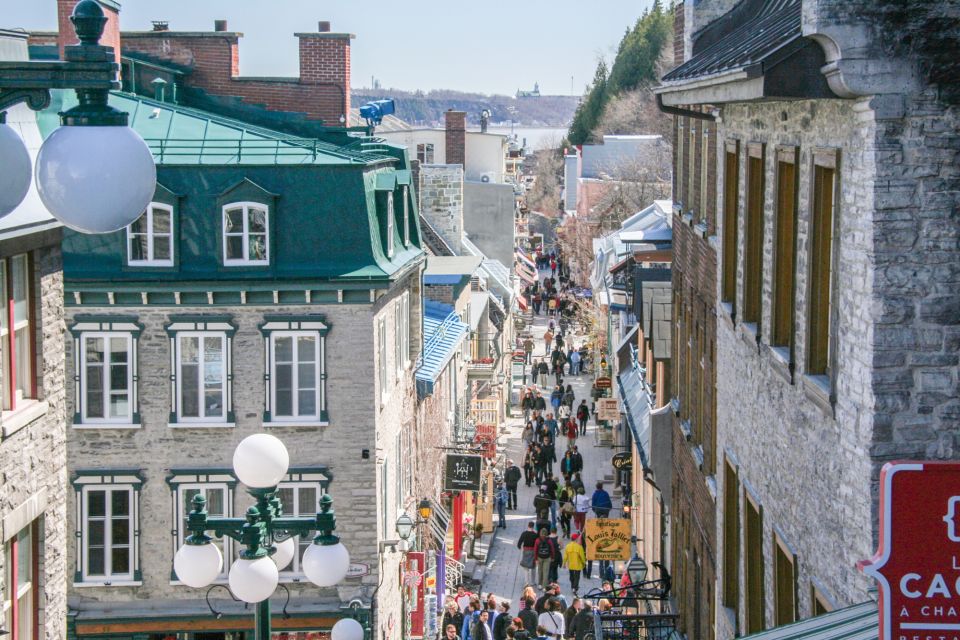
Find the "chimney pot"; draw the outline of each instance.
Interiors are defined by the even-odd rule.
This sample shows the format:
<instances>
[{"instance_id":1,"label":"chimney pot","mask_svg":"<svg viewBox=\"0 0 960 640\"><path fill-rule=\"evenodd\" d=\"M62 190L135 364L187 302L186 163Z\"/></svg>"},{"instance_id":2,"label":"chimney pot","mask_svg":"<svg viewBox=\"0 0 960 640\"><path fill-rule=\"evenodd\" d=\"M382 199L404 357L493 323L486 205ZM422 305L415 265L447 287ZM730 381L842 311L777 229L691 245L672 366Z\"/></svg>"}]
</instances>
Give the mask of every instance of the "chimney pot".
<instances>
[{"instance_id":1,"label":"chimney pot","mask_svg":"<svg viewBox=\"0 0 960 640\"><path fill-rule=\"evenodd\" d=\"M217 32L226 32L228 29L228 24L227 20L223 19L215 20L214 30Z\"/></svg>"},{"instance_id":2,"label":"chimney pot","mask_svg":"<svg viewBox=\"0 0 960 640\"><path fill-rule=\"evenodd\" d=\"M319 21L318 26L318 32L323 33L330 32L331 28L331 24L330 21Z\"/></svg>"},{"instance_id":3,"label":"chimney pot","mask_svg":"<svg viewBox=\"0 0 960 640\"><path fill-rule=\"evenodd\" d=\"M169 21L162 21L156 20L151 22L153 30L154 32L169 31Z\"/></svg>"}]
</instances>

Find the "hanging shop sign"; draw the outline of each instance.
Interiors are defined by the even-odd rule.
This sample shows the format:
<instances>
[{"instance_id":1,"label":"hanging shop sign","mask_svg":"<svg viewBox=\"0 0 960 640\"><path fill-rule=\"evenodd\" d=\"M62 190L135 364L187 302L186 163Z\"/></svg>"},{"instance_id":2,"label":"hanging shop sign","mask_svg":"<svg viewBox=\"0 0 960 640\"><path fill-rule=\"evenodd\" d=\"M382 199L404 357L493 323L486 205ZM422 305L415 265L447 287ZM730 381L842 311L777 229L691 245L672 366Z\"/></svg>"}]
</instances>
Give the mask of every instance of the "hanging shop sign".
<instances>
[{"instance_id":1,"label":"hanging shop sign","mask_svg":"<svg viewBox=\"0 0 960 640\"><path fill-rule=\"evenodd\" d=\"M597 412L598 420L615 421L620 418L620 414L619 401L615 398L599 398L597 401Z\"/></svg>"},{"instance_id":2,"label":"hanging shop sign","mask_svg":"<svg viewBox=\"0 0 960 640\"><path fill-rule=\"evenodd\" d=\"M586 521L586 560L603 560L607 561L628 560L632 557L631 550L631 542L630 519L621 519L595 518Z\"/></svg>"},{"instance_id":3,"label":"hanging shop sign","mask_svg":"<svg viewBox=\"0 0 960 640\"><path fill-rule=\"evenodd\" d=\"M898 640L904 638L960 638L960 462L897 462L885 465L880 472L879 539L878 550L874 557L858 563L862 571L877 580L879 587L879 640Z\"/></svg>"},{"instance_id":4,"label":"hanging shop sign","mask_svg":"<svg viewBox=\"0 0 960 640\"><path fill-rule=\"evenodd\" d=\"M617 471L632 469L632 452L619 452L612 457L612 465Z\"/></svg>"},{"instance_id":5,"label":"hanging shop sign","mask_svg":"<svg viewBox=\"0 0 960 640\"><path fill-rule=\"evenodd\" d=\"M481 456L457 454L447 454L446 458L444 482L444 491L479 491L481 484L481 470L483 465Z\"/></svg>"},{"instance_id":6,"label":"hanging shop sign","mask_svg":"<svg viewBox=\"0 0 960 640\"><path fill-rule=\"evenodd\" d=\"M608 389L612 388L612 378L605 376L601 377L598 377L595 382L595 386L599 389Z\"/></svg>"}]
</instances>

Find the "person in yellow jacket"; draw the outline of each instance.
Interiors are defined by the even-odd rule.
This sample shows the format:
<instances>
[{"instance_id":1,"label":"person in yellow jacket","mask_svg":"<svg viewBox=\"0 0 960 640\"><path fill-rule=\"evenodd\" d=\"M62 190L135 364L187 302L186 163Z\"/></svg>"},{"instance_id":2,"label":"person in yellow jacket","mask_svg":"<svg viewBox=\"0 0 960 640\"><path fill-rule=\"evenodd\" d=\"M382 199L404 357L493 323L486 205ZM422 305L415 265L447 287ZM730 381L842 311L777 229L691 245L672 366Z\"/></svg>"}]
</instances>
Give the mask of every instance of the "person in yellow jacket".
<instances>
[{"instance_id":1,"label":"person in yellow jacket","mask_svg":"<svg viewBox=\"0 0 960 640\"><path fill-rule=\"evenodd\" d=\"M568 570L571 585L574 595L578 595L578 591L581 572L584 568L586 563L585 552L585 548L579 541L579 534L576 533L571 536L571 540L565 547L563 553L563 564Z\"/></svg>"}]
</instances>

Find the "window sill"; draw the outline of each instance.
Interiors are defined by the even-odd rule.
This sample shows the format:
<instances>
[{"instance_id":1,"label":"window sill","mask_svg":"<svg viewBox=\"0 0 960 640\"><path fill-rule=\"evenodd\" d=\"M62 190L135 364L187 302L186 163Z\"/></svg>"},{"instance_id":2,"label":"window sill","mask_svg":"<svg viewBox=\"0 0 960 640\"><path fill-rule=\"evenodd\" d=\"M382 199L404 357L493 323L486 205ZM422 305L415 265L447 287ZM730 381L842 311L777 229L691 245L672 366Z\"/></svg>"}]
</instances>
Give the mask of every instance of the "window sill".
<instances>
[{"instance_id":1,"label":"window sill","mask_svg":"<svg viewBox=\"0 0 960 640\"><path fill-rule=\"evenodd\" d=\"M109 587L138 587L143 585L142 581L103 581L101 582L75 582L71 585L75 588L86 588Z\"/></svg>"},{"instance_id":2,"label":"window sill","mask_svg":"<svg viewBox=\"0 0 960 640\"><path fill-rule=\"evenodd\" d=\"M47 402L43 401L31 401L24 406L14 411L5 411L0 418L0 433L4 439L9 437L21 429L41 418L47 413L49 406Z\"/></svg>"},{"instance_id":3,"label":"window sill","mask_svg":"<svg viewBox=\"0 0 960 640\"><path fill-rule=\"evenodd\" d=\"M262 426L266 428L300 427L323 427L329 425L329 421L318 421L296 420L291 421L277 421L263 422Z\"/></svg>"},{"instance_id":4,"label":"window sill","mask_svg":"<svg viewBox=\"0 0 960 640\"><path fill-rule=\"evenodd\" d=\"M173 429L186 429L197 428L201 429L216 428L234 428L236 425L232 422L180 422L178 423L168 423L166 427Z\"/></svg>"},{"instance_id":5,"label":"window sill","mask_svg":"<svg viewBox=\"0 0 960 640\"><path fill-rule=\"evenodd\" d=\"M770 355L770 361L774 370L786 381L790 384L794 383L793 371L793 366L790 360L790 352L789 347L777 346L768 346L767 349Z\"/></svg>"},{"instance_id":6,"label":"window sill","mask_svg":"<svg viewBox=\"0 0 960 640\"><path fill-rule=\"evenodd\" d=\"M224 267L270 267L270 261L224 261L223 264Z\"/></svg>"},{"instance_id":7,"label":"window sill","mask_svg":"<svg viewBox=\"0 0 960 640\"><path fill-rule=\"evenodd\" d=\"M834 400L831 395L830 390L830 380L828 376L824 375L803 375L803 387L807 398L814 402L825 414L832 418L835 418L834 407Z\"/></svg>"},{"instance_id":8,"label":"window sill","mask_svg":"<svg viewBox=\"0 0 960 640\"><path fill-rule=\"evenodd\" d=\"M695 231L704 239L708 239L708 229L707 225L705 221L702 220L697 222L694 226Z\"/></svg>"},{"instance_id":9,"label":"window sill","mask_svg":"<svg viewBox=\"0 0 960 640\"><path fill-rule=\"evenodd\" d=\"M705 483L708 491L715 503L717 497L717 486L716 477L713 475L709 475L705 477Z\"/></svg>"},{"instance_id":10,"label":"window sill","mask_svg":"<svg viewBox=\"0 0 960 640\"><path fill-rule=\"evenodd\" d=\"M156 262L146 261L128 261L127 266L131 268L170 268L174 267L173 261Z\"/></svg>"},{"instance_id":11,"label":"window sill","mask_svg":"<svg viewBox=\"0 0 960 640\"><path fill-rule=\"evenodd\" d=\"M755 322L744 322L740 325L742 329L740 334L745 343L757 349L761 341L758 334L758 324Z\"/></svg>"},{"instance_id":12,"label":"window sill","mask_svg":"<svg viewBox=\"0 0 960 640\"><path fill-rule=\"evenodd\" d=\"M736 327L734 306L731 302L725 302L721 301L719 305L722 317L728 322L731 328Z\"/></svg>"},{"instance_id":13,"label":"window sill","mask_svg":"<svg viewBox=\"0 0 960 640\"><path fill-rule=\"evenodd\" d=\"M142 428L141 423L76 423L72 425L72 429L89 430L97 429L118 430L138 430Z\"/></svg>"}]
</instances>

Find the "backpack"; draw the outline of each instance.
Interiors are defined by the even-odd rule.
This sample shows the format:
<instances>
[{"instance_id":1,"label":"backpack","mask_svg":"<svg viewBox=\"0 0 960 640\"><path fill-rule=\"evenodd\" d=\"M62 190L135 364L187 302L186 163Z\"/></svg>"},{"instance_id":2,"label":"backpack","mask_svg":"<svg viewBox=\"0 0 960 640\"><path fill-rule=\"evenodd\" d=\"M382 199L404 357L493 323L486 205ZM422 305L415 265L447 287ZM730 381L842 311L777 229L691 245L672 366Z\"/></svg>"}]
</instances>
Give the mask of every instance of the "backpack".
<instances>
[{"instance_id":1,"label":"backpack","mask_svg":"<svg viewBox=\"0 0 960 640\"><path fill-rule=\"evenodd\" d=\"M552 558L554 554L553 553L552 544L549 538L545 540L541 540L539 545L537 547L537 557L541 559L545 559Z\"/></svg>"}]
</instances>

